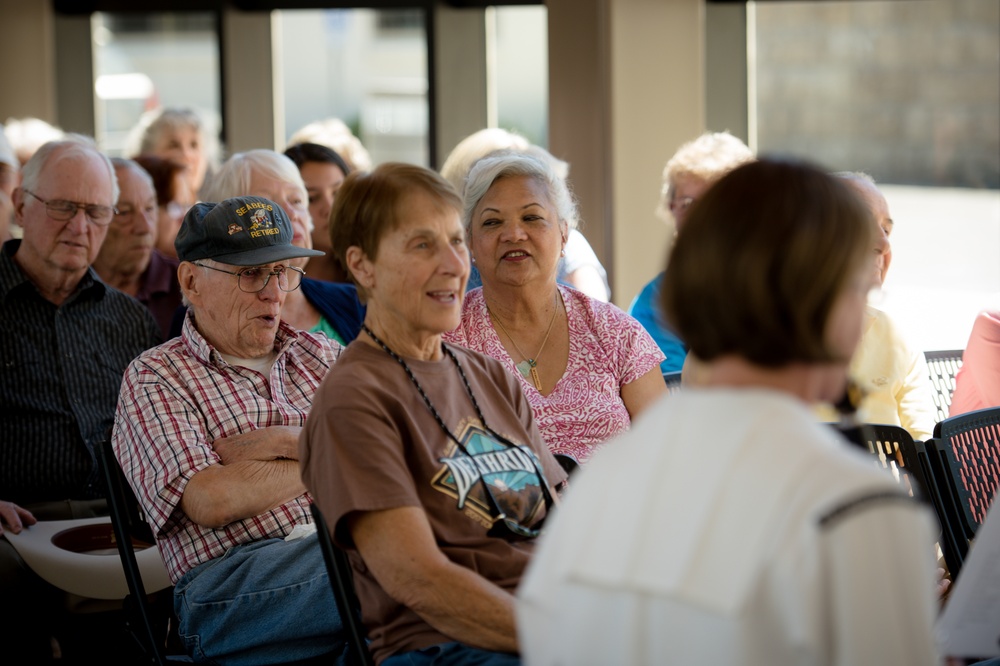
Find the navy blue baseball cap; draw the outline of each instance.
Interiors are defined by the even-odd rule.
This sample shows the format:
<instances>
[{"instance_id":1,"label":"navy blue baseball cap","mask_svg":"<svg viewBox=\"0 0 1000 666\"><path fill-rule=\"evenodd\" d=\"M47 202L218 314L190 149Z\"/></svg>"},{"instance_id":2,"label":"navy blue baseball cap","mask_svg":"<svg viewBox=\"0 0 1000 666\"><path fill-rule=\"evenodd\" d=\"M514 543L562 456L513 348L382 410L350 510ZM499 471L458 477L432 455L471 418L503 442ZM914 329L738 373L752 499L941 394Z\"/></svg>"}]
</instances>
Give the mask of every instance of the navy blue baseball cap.
<instances>
[{"instance_id":1,"label":"navy blue baseball cap","mask_svg":"<svg viewBox=\"0 0 1000 666\"><path fill-rule=\"evenodd\" d=\"M279 205L262 197L244 196L227 199L219 203L196 203L185 216L175 240L175 246L179 260L191 262L202 259L210 259L235 266L256 266L294 258L324 256L325 252L292 246L293 231L287 215Z\"/></svg>"}]
</instances>

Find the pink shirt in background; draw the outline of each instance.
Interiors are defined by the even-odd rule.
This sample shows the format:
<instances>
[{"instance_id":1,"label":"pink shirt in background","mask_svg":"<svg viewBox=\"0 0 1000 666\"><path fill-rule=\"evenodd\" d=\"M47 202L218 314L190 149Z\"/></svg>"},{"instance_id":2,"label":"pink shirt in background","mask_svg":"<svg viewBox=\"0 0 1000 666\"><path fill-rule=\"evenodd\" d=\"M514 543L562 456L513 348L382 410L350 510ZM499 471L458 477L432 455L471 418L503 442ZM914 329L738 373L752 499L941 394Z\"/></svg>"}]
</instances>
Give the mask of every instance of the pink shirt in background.
<instances>
[{"instance_id":1,"label":"pink shirt in background","mask_svg":"<svg viewBox=\"0 0 1000 666\"><path fill-rule=\"evenodd\" d=\"M631 423L629 414L621 398L621 387L634 381L659 365L665 357L641 324L614 305L597 301L573 289L560 285L559 289L566 309L569 326L569 356L565 372L549 395L544 397L528 379L522 376L494 330L487 311L481 287L466 293L460 328L444 335L445 341L464 346L499 360L509 372L517 377L532 409L536 423L552 453L572 455L580 464L586 462L600 446L612 437L628 429Z\"/></svg>"},{"instance_id":2,"label":"pink shirt in background","mask_svg":"<svg viewBox=\"0 0 1000 666\"><path fill-rule=\"evenodd\" d=\"M956 376L956 387L951 401L950 417L981 409L1000 406L1000 310L980 312L975 322L968 342L963 354L963 364Z\"/></svg>"}]
</instances>

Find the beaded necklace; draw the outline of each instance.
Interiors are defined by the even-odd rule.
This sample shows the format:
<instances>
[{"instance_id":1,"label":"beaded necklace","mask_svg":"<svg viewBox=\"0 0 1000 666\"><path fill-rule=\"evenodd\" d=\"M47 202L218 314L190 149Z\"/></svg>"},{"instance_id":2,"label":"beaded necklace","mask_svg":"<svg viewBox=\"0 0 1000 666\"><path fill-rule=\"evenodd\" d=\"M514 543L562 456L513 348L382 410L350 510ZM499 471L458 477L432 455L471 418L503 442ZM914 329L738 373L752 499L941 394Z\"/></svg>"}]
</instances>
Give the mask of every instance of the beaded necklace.
<instances>
[{"instance_id":1,"label":"beaded necklace","mask_svg":"<svg viewBox=\"0 0 1000 666\"><path fill-rule=\"evenodd\" d=\"M536 461L536 455L526 447L519 446L500 435L488 426L462 367L453 351L442 342L441 349L457 368L468 396L483 427L490 436L507 448L526 449L538 479L545 503L547 516L553 503L552 497L545 479ZM479 480L494 516L488 535L510 539L517 538L532 538L540 533L541 522L534 528L528 528L519 524L500 510L499 506L482 474L479 474ZM362 324L362 329L383 351L400 364L439 426L465 456L475 458L464 445L449 429L404 359L396 353L370 330L366 324Z\"/></svg>"}]
</instances>

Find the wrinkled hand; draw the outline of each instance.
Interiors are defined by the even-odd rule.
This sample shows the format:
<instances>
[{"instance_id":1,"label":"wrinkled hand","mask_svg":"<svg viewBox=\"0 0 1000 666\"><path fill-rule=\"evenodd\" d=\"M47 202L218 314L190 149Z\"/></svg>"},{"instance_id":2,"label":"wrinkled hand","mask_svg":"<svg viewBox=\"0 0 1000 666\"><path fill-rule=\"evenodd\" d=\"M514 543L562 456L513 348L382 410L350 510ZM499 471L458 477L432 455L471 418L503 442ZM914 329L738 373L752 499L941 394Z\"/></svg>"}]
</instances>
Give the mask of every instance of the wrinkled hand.
<instances>
[{"instance_id":1,"label":"wrinkled hand","mask_svg":"<svg viewBox=\"0 0 1000 666\"><path fill-rule=\"evenodd\" d=\"M249 461L298 460L298 442L301 426L270 426L245 433L217 439L213 442L212 446L221 459L223 465L230 465L238 462Z\"/></svg>"},{"instance_id":2,"label":"wrinkled hand","mask_svg":"<svg viewBox=\"0 0 1000 666\"><path fill-rule=\"evenodd\" d=\"M4 501L0 501L0 535L4 534L4 528L8 529L15 534L20 533L23 527L34 525L37 521L31 512L11 502Z\"/></svg>"}]
</instances>

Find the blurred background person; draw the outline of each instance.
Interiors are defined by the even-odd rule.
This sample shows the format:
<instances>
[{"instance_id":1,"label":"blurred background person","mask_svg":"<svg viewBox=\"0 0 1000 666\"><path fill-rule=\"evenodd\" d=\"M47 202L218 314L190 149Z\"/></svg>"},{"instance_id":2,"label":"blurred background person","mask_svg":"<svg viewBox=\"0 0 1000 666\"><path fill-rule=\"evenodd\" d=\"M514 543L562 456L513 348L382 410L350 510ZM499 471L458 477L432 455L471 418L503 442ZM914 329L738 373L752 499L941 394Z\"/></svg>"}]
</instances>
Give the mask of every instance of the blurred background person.
<instances>
[{"instance_id":1,"label":"blurred background person","mask_svg":"<svg viewBox=\"0 0 1000 666\"><path fill-rule=\"evenodd\" d=\"M569 455L582 464L608 439L628 429L632 421L666 389L659 367L663 356L641 325L616 307L556 282L557 265L569 233L568 220L576 217L575 204L567 185L547 161L521 153L507 151L487 156L475 163L467 179L463 215L473 261L479 268L483 286L465 295L460 326L444 338L495 358L519 379L544 439L553 453Z\"/></svg>"},{"instance_id":2,"label":"blurred background person","mask_svg":"<svg viewBox=\"0 0 1000 666\"><path fill-rule=\"evenodd\" d=\"M682 145L668 161L663 172L660 204L656 213L677 233L683 226L690 206L718 179L732 169L753 159L753 153L741 140L726 132L703 134L699 137ZM653 338L666 357L661 365L661 372L676 372L682 369L688 348L678 336L659 308L659 292L663 277L662 271L643 288L631 303L628 312L641 323Z\"/></svg>"},{"instance_id":3,"label":"blurred background person","mask_svg":"<svg viewBox=\"0 0 1000 666\"><path fill-rule=\"evenodd\" d=\"M168 339L172 320L181 302L181 293L177 275L178 262L163 255L156 250L157 204L152 178L136 161L121 158L111 158L120 190L115 212L103 243L93 263L93 268L105 283L132 296L148 308L160 327L164 340Z\"/></svg>"},{"instance_id":4,"label":"blurred background person","mask_svg":"<svg viewBox=\"0 0 1000 666\"><path fill-rule=\"evenodd\" d=\"M184 217L196 200L195 194L192 190L187 174L187 166L174 160L149 154L137 155L134 159L152 178L157 200L157 228L156 249L165 256L176 259L177 255L174 243L176 236Z\"/></svg>"},{"instance_id":5,"label":"blurred background person","mask_svg":"<svg viewBox=\"0 0 1000 666\"><path fill-rule=\"evenodd\" d=\"M667 266L661 292L664 311L701 362L704 382L659 401L635 428L573 479L573 488L548 526L518 594L518 629L526 665L619 663L771 665L938 664L933 626L938 607L933 552L937 524L931 512L833 429L816 421L810 407L816 400L836 400L845 390L849 362L861 336L868 290L877 283L871 269L872 229L867 211L842 181L801 162L763 160L742 165L724 176L693 205Z\"/></svg>"},{"instance_id":6,"label":"blurred background person","mask_svg":"<svg viewBox=\"0 0 1000 666\"><path fill-rule=\"evenodd\" d=\"M315 279L349 284L350 278L333 251L330 240L329 225L330 212L338 192L350 169L342 157L329 147L313 143L300 143L287 148L283 153L297 165L307 191L309 211L313 225L312 234L313 248L325 252L324 256L311 258L305 267L309 275Z\"/></svg>"},{"instance_id":7,"label":"blurred background person","mask_svg":"<svg viewBox=\"0 0 1000 666\"><path fill-rule=\"evenodd\" d=\"M4 132L21 166L24 166L39 147L48 142L62 140L65 136L64 130L38 118L32 117L10 118L5 123Z\"/></svg>"},{"instance_id":8,"label":"blurred background person","mask_svg":"<svg viewBox=\"0 0 1000 666\"><path fill-rule=\"evenodd\" d=\"M290 147L302 143L314 143L327 146L341 156L347 164L350 171L370 171L373 166L372 160L367 150L361 142L344 122L338 118L328 118L312 122L295 131L287 142Z\"/></svg>"},{"instance_id":9,"label":"blurred background person","mask_svg":"<svg viewBox=\"0 0 1000 666\"><path fill-rule=\"evenodd\" d=\"M963 364L956 376L956 384L950 408L950 417L972 411L1000 406L1000 309L981 312L976 318L967 344L963 353Z\"/></svg>"},{"instance_id":10,"label":"blurred background person","mask_svg":"<svg viewBox=\"0 0 1000 666\"><path fill-rule=\"evenodd\" d=\"M280 205L289 218L293 232L292 245L312 250L311 224L305 185L295 163L284 155L268 149L257 149L232 155L221 167L204 194L206 200L216 202L235 197L251 195L266 198ZM307 273L300 288L288 293L282 308L282 320L293 327L312 332L324 332L328 337L346 345L358 335L364 316L364 309L358 299L355 285L329 282L313 279ZM292 259L289 264L303 269L309 259Z\"/></svg>"},{"instance_id":11,"label":"blurred background person","mask_svg":"<svg viewBox=\"0 0 1000 666\"><path fill-rule=\"evenodd\" d=\"M186 174L192 192L199 195L219 160L219 148L216 128L195 110L184 108L158 108L145 113L130 133L127 142L126 155L131 158L141 154L150 154L170 159L185 165L188 170Z\"/></svg>"},{"instance_id":12,"label":"blurred background person","mask_svg":"<svg viewBox=\"0 0 1000 666\"><path fill-rule=\"evenodd\" d=\"M0 244L11 239L13 235L11 227L13 223L13 205L11 197L14 189L18 183L20 165L4 133L3 126L0 124Z\"/></svg>"},{"instance_id":13,"label":"blurred background person","mask_svg":"<svg viewBox=\"0 0 1000 666\"><path fill-rule=\"evenodd\" d=\"M464 194L465 182L470 170L475 163L490 153L501 150L511 150L530 154L537 158L548 162L562 179L568 179L569 164L555 157L545 149L532 144L525 138L515 132L497 128L487 128L474 133L461 141L450 153L441 169L442 176L452 184L460 194ZM582 233L577 228L580 220L575 216L567 221L569 232L564 250L565 254L560 257L557 272L557 279L560 283L567 284L598 300L606 302L610 299L610 288L605 269ZM473 266L468 285L469 290L482 285L477 268Z\"/></svg>"},{"instance_id":14,"label":"blurred background person","mask_svg":"<svg viewBox=\"0 0 1000 666\"><path fill-rule=\"evenodd\" d=\"M922 351L913 349L891 318L884 312L869 304L866 308L864 334L851 363L850 374L862 393L856 416L861 423L896 425L903 427L917 440L924 441L932 436L937 414L925 358ZM861 199L867 208L874 227L873 259L872 268L878 289L883 284L892 255L889 237L894 227L887 202L869 175L862 173L838 173L841 177Z\"/></svg>"}]
</instances>

